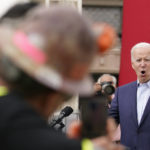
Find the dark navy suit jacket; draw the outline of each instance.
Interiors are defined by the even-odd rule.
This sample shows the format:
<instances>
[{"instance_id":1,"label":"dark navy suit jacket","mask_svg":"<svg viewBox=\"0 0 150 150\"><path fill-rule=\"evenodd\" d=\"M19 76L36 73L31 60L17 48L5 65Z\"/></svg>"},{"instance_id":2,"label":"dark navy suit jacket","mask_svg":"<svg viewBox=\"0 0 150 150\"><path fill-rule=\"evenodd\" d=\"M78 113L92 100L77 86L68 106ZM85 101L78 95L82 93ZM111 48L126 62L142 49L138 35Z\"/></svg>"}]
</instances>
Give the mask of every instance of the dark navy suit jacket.
<instances>
[{"instance_id":1,"label":"dark navy suit jacket","mask_svg":"<svg viewBox=\"0 0 150 150\"><path fill-rule=\"evenodd\" d=\"M109 115L113 117L121 126L121 143L125 145L131 149L132 150L150 150L150 98L148 101L143 114L140 124L138 126L137 115L137 101L136 103L137 95L137 81L130 83L120 87L116 90L115 97L112 101L111 107L109 111Z\"/></svg>"}]
</instances>

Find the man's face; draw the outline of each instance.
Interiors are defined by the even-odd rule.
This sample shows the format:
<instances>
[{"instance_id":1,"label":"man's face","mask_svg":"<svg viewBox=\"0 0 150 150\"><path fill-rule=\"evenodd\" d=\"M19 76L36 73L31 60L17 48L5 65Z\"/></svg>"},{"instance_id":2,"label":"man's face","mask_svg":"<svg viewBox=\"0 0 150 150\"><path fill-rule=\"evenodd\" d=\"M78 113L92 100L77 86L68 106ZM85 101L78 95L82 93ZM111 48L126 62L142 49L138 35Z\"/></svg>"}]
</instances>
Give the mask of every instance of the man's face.
<instances>
[{"instance_id":1,"label":"man's face","mask_svg":"<svg viewBox=\"0 0 150 150\"><path fill-rule=\"evenodd\" d=\"M138 48L134 49L133 53L132 54L132 67L136 73L138 79L140 83L143 83L148 81L149 79L150 81L150 47L145 47L141 48Z\"/></svg>"},{"instance_id":2,"label":"man's face","mask_svg":"<svg viewBox=\"0 0 150 150\"><path fill-rule=\"evenodd\" d=\"M111 85L115 87L116 87L116 86L113 81L113 78L112 77L108 75L104 75L101 79L101 83L106 82L112 82L112 84Z\"/></svg>"}]
</instances>

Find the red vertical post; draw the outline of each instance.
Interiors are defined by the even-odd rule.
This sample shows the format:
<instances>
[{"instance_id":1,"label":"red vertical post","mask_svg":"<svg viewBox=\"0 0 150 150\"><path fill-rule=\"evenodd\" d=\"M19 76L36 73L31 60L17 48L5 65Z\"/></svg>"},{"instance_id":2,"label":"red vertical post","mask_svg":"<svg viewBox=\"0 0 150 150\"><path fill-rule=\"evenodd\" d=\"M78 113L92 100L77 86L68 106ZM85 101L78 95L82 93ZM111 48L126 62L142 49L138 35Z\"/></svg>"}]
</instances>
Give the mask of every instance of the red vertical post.
<instances>
[{"instance_id":1,"label":"red vertical post","mask_svg":"<svg viewBox=\"0 0 150 150\"><path fill-rule=\"evenodd\" d=\"M123 9L123 17L122 36L122 41L121 60L120 68L119 81L119 85L122 85L132 81L136 80L136 75L133 70L131 66L131 59L130 51L133 45L139 42L150 42L150 0L124 0Z\"/></svg>"}]
</instances>

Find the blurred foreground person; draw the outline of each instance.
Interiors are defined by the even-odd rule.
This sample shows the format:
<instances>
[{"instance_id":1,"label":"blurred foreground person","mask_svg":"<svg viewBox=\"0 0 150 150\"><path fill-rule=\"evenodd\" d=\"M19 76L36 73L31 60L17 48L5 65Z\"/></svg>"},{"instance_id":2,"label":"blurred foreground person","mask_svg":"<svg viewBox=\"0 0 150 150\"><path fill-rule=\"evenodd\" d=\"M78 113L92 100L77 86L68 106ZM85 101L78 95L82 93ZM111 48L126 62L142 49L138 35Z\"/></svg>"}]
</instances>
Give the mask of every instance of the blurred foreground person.
<instances>
[{"instance_id":1,"label":"blurred foreground person","mask_svg":"<svg viewBox=\"0 0 150 150\"><path fill-rule=\"evenodd\" d=\"M97 148L101 150L102 147L107 150L119 150L123 149L119 146L112 144L107 137L94 140L95 141L85 140L81 140L81 141L69 139L62 134L50 128L47 123L48 118L63 102L68 100L74 94L78 93L84 95L88 95L92 93L92 83L90 77L86 76L88 72L88 69L96 53L95 40L88 24L75 10L63 7L50 7L52 8L39 7L29 13L19 28L15 29L4 24L0 26L0 75L7 86L9 90L8 95L0 97L0 149L7 150L77 150L91 150Z\"/></svg>"},{"instance_id":2,"label":"blurred foreground person","mask_svg":"<svg viewBox=\"0 0 150 150\"><path fill-rule=\"evenodd\" d=\"M20 2L14 1L8 6L3 11L3 13L1 10L0 22L2 25L5 21L5 25L7 23L8 26L12 26L14 27L19 25L19 23L24 17L27 13L28 11L37 6L38 6L39 3L35 2L28 2L22 1ZM0 79L0 96L3 96L7 94L8 92L7 85L2 81L4 80Z\"/></svg>"}]
</instances>

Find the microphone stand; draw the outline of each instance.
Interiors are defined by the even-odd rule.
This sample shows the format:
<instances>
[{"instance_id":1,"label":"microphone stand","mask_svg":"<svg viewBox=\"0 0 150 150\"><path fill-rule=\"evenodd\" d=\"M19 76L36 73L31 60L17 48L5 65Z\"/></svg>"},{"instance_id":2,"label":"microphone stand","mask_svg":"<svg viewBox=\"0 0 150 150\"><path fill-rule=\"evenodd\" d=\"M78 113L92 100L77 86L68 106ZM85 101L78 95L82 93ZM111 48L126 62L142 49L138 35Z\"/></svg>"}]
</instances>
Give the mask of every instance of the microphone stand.
<instances>
[{"instance_id":1,"label":"microphone stand","mask_svg":"<svg viewBox=\"0 0 150 150\"><path fill-rule=\"evenodd\" d=\"M66 125L62 122L59 123L60 126L56 129L58 130L62 130L65 126Z\"/></svg>"},{"instance_id":2,"label":"microphone stand","mask_svg":"<svg viewBox=\"0 0 150 150\"><path fill-rule=\"evenodd\" d=\"M59 129L59 131L62 130L65 126L66 125L62 122L60 122L60 123L54 126L53 128L58 131Z\"/></svg>"}]
</instances>

